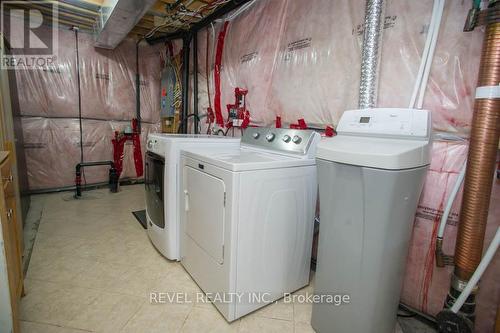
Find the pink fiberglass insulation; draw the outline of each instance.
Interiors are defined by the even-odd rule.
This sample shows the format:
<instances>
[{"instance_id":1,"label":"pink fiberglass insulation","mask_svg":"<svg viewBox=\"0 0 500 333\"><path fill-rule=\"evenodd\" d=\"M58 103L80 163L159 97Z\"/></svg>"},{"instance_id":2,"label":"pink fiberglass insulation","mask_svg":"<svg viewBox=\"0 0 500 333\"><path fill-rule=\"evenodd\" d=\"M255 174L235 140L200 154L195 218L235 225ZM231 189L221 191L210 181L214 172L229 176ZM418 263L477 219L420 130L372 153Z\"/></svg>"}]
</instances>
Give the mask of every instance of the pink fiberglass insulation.
<instances>
[{"instance_id":1,"label":"pink fiberglass insulation","mask_svg":"<svg viewBox=\"0 0 500 333\"><path fill-rule=\"evenodd\" d=\"M80 160L79 137L79 123L77 119L61 119L37 117L22 118L22 124L24 139L24 147L26 158L29 187L31 190L69 186L74 185L75 171L75 166Z\"/></svg>"},{"instance_id":2,"label":"pink fiberglass insulation","mask_svg":"<svg viewBox=\"0 0 500 333\"><path fill-rule=\"evenodd\" d=\"M226 104L234 104L234 88L243 87L250 90L246 100L247 106L252 114L260 114L259 118L252 119L253 123L261 125L269 124L275 119L275 114L268 106L272 94L271 83L276 54L278 47L277 41L281 31L282 17L285 11L285 3L281 1L259 1L253 6L251 11L244 11L234 19L228 27L224 43L224 48L222 56L221 86L222 100L222 112L224 119L228 118ZM203 42L206 46L206 36L202 36ZM204 64L204 61L199 61Z\"/></svg>"},{"instance_id":3,"label":"pink fiberglass insulation","mask_svg":"<svg viewBox=\"0 0 500 333\"><path fill-rule=\"evenodd\" d=\"M26 138L25 151L27 161L29 188L33 190L74 186L75 166L80 160L80 144L77 73L76 59L76 40L74 31L58 30L59 44L56 61L52 67L33 70L19 70L15 72L20 111L23 117L23 133ZM93 37L85 33L78 33L78 39L80 66L83 148L84 161L113 160L111 140L115 130L122 130L131 125L131 120L136 117L136 96L135 92L136 72L136 42L127 38L115 50L106 50L93 47ZM161 69L160 52L161 46L151 47L143 42L140 47L141 103L144 118L141 147L144 152L147 133L151 130L158 131L159 115L159 74ZM108 167L90 167L85 169L85 178L81 180L90 183L106 182L108 178ZM136 178L132 146L127 143L125 150L123 178ZM51 33L46 27L44 33Z\"/></svg>"},{"instance_id":4,"label":"pink fiberglass insulation","mask_svg":"<svg viewBox=\"0 0 500 333\"><path fill-rule=\"evenodd\" d=\"M16 70L15 75L19 93L19 100L20 112L22 116L66 117L78 117L77 97L78 91L77 87L76 62L75 50L76 46L74 32L68 31L60 31L58 52L54 62L50 67L42 68L35 70L28 69ZM50 34L52 30L42 25L41 33L46 34Z\"/></svg>"},{"instance_id":5,"label":"pink fiberglass insulation","mask_svg":"<svg viewBox=\"0 0 500 333\"><path fill-rule=\"evenodd\" d=\"M162 63L161 61L164 48L161 44L159 44L152 46L140 44L139 55L140 55L139 59L141 78L140 88L141 102L141 118L144 122L157 123L160 121L159 105L161 70Z\"/></svg>"},{"instance_id":6,"label":"pink fiberglass insulation","mask_svg":"<svg viewBox=\"0 0 500 333\"><path fill-rule=\"evenodd\" d=\"M478 28L471 32L463 32L464 19L470 6L469 2L451 1L446 1L442 22L425 97L423 107L432 111L434 130L450 132L465 136L469 133L472 114L473 97L476 85L482 44L483 28ZM426 37L426 33L432 10L432 1L398 1L389 1L386 13L386 29L384 29L379 92L379 105L389 107L408 107Z\"/></svg>"},{"instance_id":7,"label":"pink fiberglass insulation","mask_svg":"<svg viewBox=\"0 0 500 333\"><path fill-rule=\"evenodd\" d=\"M276 0L255 2L237 15L231 14L227 17L230 22L224 46L221 74L221 104L226 118L225 106L234 102L234 87L250 89L247 98L253 124L271 125L276 115L280 115L284 123L295 123L298 118L304 118L308 124L323 127L328 124L336 124L343 111L357 107L361 51L365 0L346 1L331 1L327 0L297 1ZM469 33L462 32L463 19L470 7L469 3L449 0L446 4L424 104L433 114L434 129L467 136L470 128L471 112L481 49L483 29L479 28ZM432 0L416 1L394 0L387 2L386 16L380 70L379 107L408 107L423 49L433 4ZM205 114L208 103L205 69L206 33L209 34L210 97L213 105L214 95L214 62L217 37L224 22L220 21L199 33L199 79L200 111Z\"/></svg>"},{"instance_id":8,"label":"pink fiberglass insulation","mask_svg":"<svg viewBox=\"0 0 500 333\"><path fill-rule=\"evenodd\" d=\"M24 146L27 162L29 188L33 190L62 187L74 185L75 173L75 166L80 160L79 135L79 119L56 119L37 117L22 118L23 133L26 137ZM83 135L84 161L93 161L112 160L112 149L111 140L115 130L121 130L131 123L123 121L117 122L94 120L83 120ZM85 178L81 180L90 184L108 182L108 166L98 166L85 168ZM125 146L124 153L124 167L121 178L137 178L133 158L133 149L132 142L128 141ZM158 132L159 125L142 124L141 147L143 154L148 132Z\"/></svg>"},{"instance_id":9,"label":"pink fiberglass insulation","mask_svg":"<svg viewBox=\"0 0 500 333\"><path fill-rule=\"evenodd\" d=\"M360 40L357 35L352 34L353 27L364 15L364 3L355 1L340 1L314 0L308 5L302 2L288 1L284 17L283 30L279 40L279 48L276 57L275 70L272 76L272 93L269 107L279 115L284 123L296 123L298 119L304 118L306 123L320 127L336 122L342 111L356 106L357 90L359 83L360 61Z\"/></svg>"},{"instance_id":10,"label":"pink fiberglass insulation","mask_svg":"<svg viewBox=\"0 0 500 333\"><path fill-rule=\"evenodd\" d=\"M82 113L83 117L90 118L116 120L128 120L135 116L135 42L131 40L124 40L115 50L100 49L93 46L93 36L81 34L79 39L80 45L81 82L82 100Z\"/></svg>"}]
</instances>

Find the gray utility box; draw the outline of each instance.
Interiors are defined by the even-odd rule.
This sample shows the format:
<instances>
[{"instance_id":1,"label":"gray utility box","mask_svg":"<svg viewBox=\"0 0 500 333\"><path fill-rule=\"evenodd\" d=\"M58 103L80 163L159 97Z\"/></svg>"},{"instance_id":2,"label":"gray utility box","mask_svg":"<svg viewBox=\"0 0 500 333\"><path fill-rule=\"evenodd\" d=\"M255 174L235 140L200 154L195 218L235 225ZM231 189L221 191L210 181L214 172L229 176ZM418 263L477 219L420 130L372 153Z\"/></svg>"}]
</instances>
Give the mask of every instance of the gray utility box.
<instances>
[{"instance_id":1,"label":"gray utility box","mask_svg":"<svg viewBox=\"0 0 500 333\"><path fill-rule=\"evenodd\" d=\"M317 160L320 196L320 221L319 244L315 286L315 295L348 295L349 299L339 305L325 302L313 304L311 324L318 333L349 333L354 332L392 333L395 325L409 242L415 213L429 163L430 131L430 113L424 110L392 109L346 111L339 123L337 137L323 140L318 146Z\"/></svg>"}]
</instances>

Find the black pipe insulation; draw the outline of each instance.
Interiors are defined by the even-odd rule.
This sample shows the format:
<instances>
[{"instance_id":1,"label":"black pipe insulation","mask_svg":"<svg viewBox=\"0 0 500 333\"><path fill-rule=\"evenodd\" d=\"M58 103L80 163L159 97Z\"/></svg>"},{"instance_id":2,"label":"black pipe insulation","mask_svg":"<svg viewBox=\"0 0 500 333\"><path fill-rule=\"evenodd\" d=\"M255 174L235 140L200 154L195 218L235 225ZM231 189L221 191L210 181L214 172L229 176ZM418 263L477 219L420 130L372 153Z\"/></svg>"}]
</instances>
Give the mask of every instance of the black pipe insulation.
<instances>
[{"instance_id":1,"label":"black pipe insulation","mask_svg":"<svg viewBox=\"0 0 500 333\"><path fill-rule=\"evenodd\" d=\"M141 116L140 93L140 75L139 54L139 44L141 40L138 40L136 44L136 109L137 129L138 133L141 133L141 121L142 123Z\"/></svg>"},{"instance_id":2,"label":"black pipe insulation","mask_svg":"<svg viewBox=\"0 0 500 333\"><path fill-rule=\"evenodd\" d=\"M193 103L194 125L194 133L199 135L199 122L198 99L198 36L197 32L194 32L193 35L193 88Z\"/></svg>"},{"instance_id":3,"label":"black pipe insulation","mask_svg":"<svg viewBox=\"0 0 500 333\"><path fill-rule=\"evenodd\" d=\"M84 160L83 145L83 138L82 117L82 113L81 92L80 69L79 51L78 32L78 27L73 27L75 34L76 59L77 78L78 98L78 113L79 123L80 145L80 161L82 164Z\"/></svg>"},{"instance_id":4,"label":"black pipe insulation","mask_svg":"<svg viewBox=\"0 0 500 333\"><path fill-rule=\"evenodd\" d=\"M182 76L182 103L181 126L181 133L187 133L187 129L188 125L186 120L189 112L189 69L190 49L190 45L192 38L192 34L188 34L183 38L183 42L182 57L183 55L182 67L183 71Z\"/></svg>"}]
</instances>

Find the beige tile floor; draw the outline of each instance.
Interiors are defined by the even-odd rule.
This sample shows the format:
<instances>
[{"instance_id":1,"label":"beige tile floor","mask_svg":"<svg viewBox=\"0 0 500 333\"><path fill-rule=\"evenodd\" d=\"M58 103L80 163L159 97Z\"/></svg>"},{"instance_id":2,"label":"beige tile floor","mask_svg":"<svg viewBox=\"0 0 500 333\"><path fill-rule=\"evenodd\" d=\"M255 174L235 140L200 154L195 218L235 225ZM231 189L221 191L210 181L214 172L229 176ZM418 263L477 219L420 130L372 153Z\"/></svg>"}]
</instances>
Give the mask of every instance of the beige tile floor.
<instances>
[{"instance_id":1,"label":"beige tile floor","mask_svg":"<svg viewBox=\"0 0 500 333\"><path fill-rule=\"evenodd\" d=\"M125 332L130 333L211 332L215 333L234 332L249 333L288 332L303 333L314 332L310 325L311 304L286 304L282 301L265 307L229 325L211 304L150 304L150 292L181 292L190 295L200 291L179 263L167 261L152 246L145 232L130 212L145 208L143 184L123 187L119 193L111 194L105 189L85 192L85 199L76 201L71 198L72 193L61 193L33 196L30 214L40 221L25 281L26 295L21 302L21 333ZM399 319L405 332L432 333L436 332L412 318ZM296 293L313 292L313 280L310 285ZM33 239L35 232L30 230L26 238ZM398 326L395 333L403 332Z\"/></svg>"},{"instance_id":2,"label":"beige tile floor","mask_svg":"<svg viewBox=\"0 0 500 333\"><path fill-rule=\"evenodd\" d=\"M150 304L149 297L151 291L192 293L201 291L179 264L165 260L150 243L145 232L132 215L130 211L144 209L144 196L143 185L121 187L120 193L110 194L106 189L87 192L90 198L77 201L70 199L71 193L61 193L35 196L31 199L42 206L42 215L25 282L26 295L21 302L22 333L132 332L212 332L216 333L231 332L293 332L300 333L313 332L309 322L311 310L311 305L286 304L277 302L230 324L223 318L211 304ZM298 292L313 291L311 285Z\"/></svg>"}]
</instances>

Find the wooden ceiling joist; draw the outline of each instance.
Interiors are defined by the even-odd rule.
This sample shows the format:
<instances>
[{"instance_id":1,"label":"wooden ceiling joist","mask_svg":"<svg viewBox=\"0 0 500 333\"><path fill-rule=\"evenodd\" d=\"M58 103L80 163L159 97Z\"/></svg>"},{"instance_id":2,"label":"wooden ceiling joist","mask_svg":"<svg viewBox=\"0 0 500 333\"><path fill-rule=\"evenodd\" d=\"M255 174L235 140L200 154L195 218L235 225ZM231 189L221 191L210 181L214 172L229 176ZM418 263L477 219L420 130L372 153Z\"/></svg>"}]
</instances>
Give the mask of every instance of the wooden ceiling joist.
<instances>
[{"instance_id":1,"label":"wooden ceiling joist","mask_svg":"<svg viewBox=\"0 0 500 333\"><path fill-rule=\"evenodd\" d=\"M79 13L90 16L96 17L99 15L98 11L95 11L81 7L76 6L62 1L48 1L51 3L55 3L58 5L59 9L63 9L70 11L70 12Z\"/></svg>"},{"instance_id":2,"label":"wooden ceiling joist","mask_svg":"<svg viewBox=\"0 0 500 333\"><path fill-rule=\"evenodd\" d=\"M145 15L141 19L131 31L129 36L143 36L156 29L155 34L166 34L175 32L181 30L185 30L205 17L222 5L216 6L210 10L203 10L199 15L195 15L189 12L196 12L217 0L184 0L180 1L181 6L170 6L171 11L168 6L174 4L179 0L158 0ZM104 1L102 0L63 0L59 1L51 0L37 3L26 0L26 4L18 4L12 7L27 9L37 9L45 16L52 16L52 8L49 3L58 4L58 17L57 21L64 26L77 26L84 30L93 31L96 20L99 18L99 11ZM168 25L158 28L154 23L162 22L167 18Z\"/></svg>"}]
</instances>

